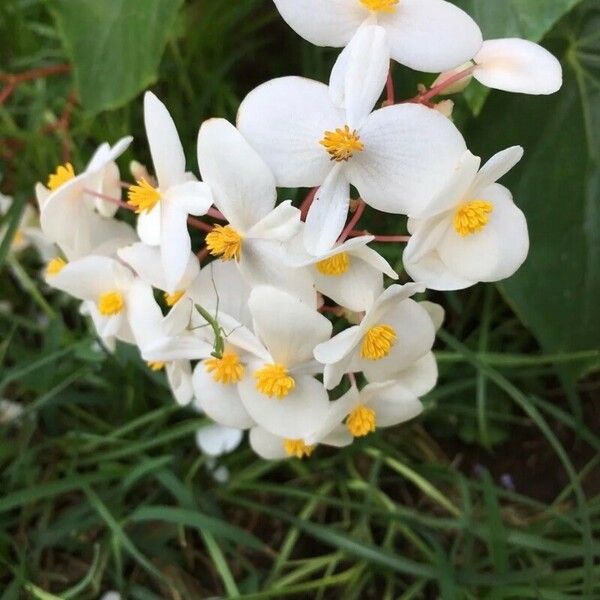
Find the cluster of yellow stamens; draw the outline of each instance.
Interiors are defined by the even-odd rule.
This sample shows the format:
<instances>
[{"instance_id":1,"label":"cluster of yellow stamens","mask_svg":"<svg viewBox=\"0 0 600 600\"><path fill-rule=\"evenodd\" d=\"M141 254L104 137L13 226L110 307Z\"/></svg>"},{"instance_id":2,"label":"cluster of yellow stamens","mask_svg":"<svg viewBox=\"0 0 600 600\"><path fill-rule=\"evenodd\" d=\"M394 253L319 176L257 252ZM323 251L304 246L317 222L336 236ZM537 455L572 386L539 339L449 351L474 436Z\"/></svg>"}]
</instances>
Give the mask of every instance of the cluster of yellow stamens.
<instances>
[{"instance_id":1,"label":"cluster of yellow stamens","mask_svg":"<svg viewBox=\"0 0 600 600\"><path fill-rule=\"evenodd\" d=\"M307 445L303 440L299 439L284 439L284 447L285 451L288 456L293 456L299 459L306 457L310 457L313 452L315 447L311 445Z\"/></svg>"},{"instance_id":2,"label":"cluster of yellow stamens","mask_svg":"<svg viewBox=\"0 0 600 600\"><path fill-rule=\"evenodd\" d=\"M396 9L396 5L398 5L400 0L359 0L369 10L382 12L393 13Z\"/></svg>"},{"instance_id":3,"label":"cluster of yellow stamens","mask_svg":"<svg viewBox=\"0 0 600 600\"><path fill-rule=\"evenodd\" d=\"M332 161L342 162L347 161L356 153L364 150L364 146L357 132L350 130L349 126L345 125L343 129L339 128L334 131L325 131L323 139L319 142L326 150L329 154Z\"/></svg>"},{"instance_id":4,"label":"cluster of yellow stamens","mask_svg":"<svg viewBox=\"0 0 600 600\"><path fill-rule=\"evenodd\" d=\"M374 410L364 405L359 405L350 413L346 421L346 425L350 432L355 437L363 437L376 430L376 415Z\"/></svg>"},{"instance_id":5,"label":"cluster of yellow stamens","mask_svg":"<svg viewBox=\"0 0 600 600\"><path fill-rule=\"evenodd\" d=\"M340 276L348 271L350 264L350 260L349 256L345 251L318 262L317 262L315 266L320 273L327 276Z\"/></svg>"},{"instance_id":6,"label":"cluster of yellow stamens","mask_svg":"<svg viewBox=\"0 0 600 600\"><path fill-rule=\"evenodd\" d=\"M52 191L56 190L65 183L75 177L74 169L71 163L66 163L57 167L55 173L49 175L47 182L47 187Z\"/></svg>"},{"instance_id":7,"label":"cluster of yellow stamens","mask_svg":"<svg viewBox=\"0 0 600 600\"><path fill-rule=\"evenodd\" d=\"M475 200L463 204L456 210L453 221L455 230L463 237L473 234L481 230L489 222L490 216L493 210L493 204L484 200Z\"/></svg>"},{"instance_id":8,"label":"cluster of yellow stamens","mask_svg":"<svg viewBox=\"0 0 600 600\"><path fill-rule=\"evenodd\" d=\"M206 235L206 244L208 249L213 256L220 257L223 261L228 261L233 259L240 260L243 239L242 235L230 225L216 225L211 232Z\"/></svg>"},{"instance_id":9,"label":"cluster of yellow stamens","mask_svg":"<svg viewBox=\"0 0 600 600\"><path fill-rule=\"evenodd\" d=\"M101 314L105 316L112 316L118 314L123 310L125 303L123 295L117 291L112 291L101 294L101 295L98 301L98 308Z\"/></svg>"},{"instance_id":10,"label":"cluster of yellow stamens","mask_svg":"<svg viewBox=\"0 0 600 600\"><path fill-rule=\"evenodd\" d=\"M147 365L152 371L156 372L160 371L165 368L166 364L164 361L149 361L148 360Z\"/></svg>"},{"instance_id":11,"label":"cluster of yellow stamens","mask_svg":"<svg viewBox=\"0 0 600 600\"><path fill-rule=\"evenodd\" d=\"M164 292L163 296L166 304L170 307L174 306L183 296L186 292L183 290L179 290L173 293Z\"/></svg>"},{"instance_id":12,"label":"cluster of yellow stamens","mask_svg":"<svg viewBox=\"0 0 600 600\"><path fill-rule=\"evenodd\" d=\"M53 276L58 274L67 264L65 260L59 257L56 257L49 261L46 267L46 274L49 276Z\"/></svg>"},{"instance_id":13,"label":"cluster of yellow stamens","mask_svg":"<svg viewBox=\"0 0 600 600\"><path fill-rule=\"evenodd\" d=\"M368 360L379 360L388 356L397 339L397 335L394 329L390 325L382 324L369 328L363 339L361 347L361 357Z\"/></svg>"},{"instance_id":14,"label":"cluster of yellow stamens","mask_svg":"<svg viewBox=\"0 0 600 600\"><path fill-rule=\"evenodd\" d=\"M226 385L235 384L242 380L245 372L245 367L240 361L239 356L235 353L230 351L224 352L221 358L210 358L205 360L204 364L206 371L212 375L214 381Z\"/></svg>"},{"instance_id":15,"label":"cluster of yellow stamens","mask_svg":"<svg viewBox=\"0 0 600 600\"><path fill-rule=\"evenodd\" d=\"M144 179L142 177L136 184L129 187L128 194L128 204L135 208L135 213L147 213L152 210L161 199L161 195L159 191Z\"/></svg>"},{"instance_id":16,"label":"cluster of yellow stamens","mask_svg":"<svg viewBox=\"0 0 600 600\"><path fill-rule=\"evenodd\" d=\"M260 392L270 397L275 397L280 400L287 396L295 387L295 381L293 377L289 375L287 368L283 365L276 363L266 365L254 373L254 377L256 380L256 389Z\"/></svg>"}]
</instances>

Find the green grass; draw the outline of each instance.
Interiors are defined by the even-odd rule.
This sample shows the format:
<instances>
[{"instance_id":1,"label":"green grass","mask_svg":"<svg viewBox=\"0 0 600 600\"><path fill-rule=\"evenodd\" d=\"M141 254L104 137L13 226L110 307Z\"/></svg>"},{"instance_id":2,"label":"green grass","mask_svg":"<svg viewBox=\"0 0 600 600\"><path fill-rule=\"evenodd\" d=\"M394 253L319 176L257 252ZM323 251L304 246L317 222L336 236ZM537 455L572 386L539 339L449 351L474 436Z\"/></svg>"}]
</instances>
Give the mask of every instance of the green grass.
<instances>
[{"instance_id":1,"label":"green grass","mask_svg":"<svg viewBox=\"0 0 600 600\"><path fill-rule=\"evenodd\" d=\"M320 448L310 460L271 463L260 460L246 446L219 461L231 471L228 483L217 484L192 438L204 419L190 410L176 407L161 376L148 371L132 348L120 347L114 356L101 350L73 300L45 288L38 278L40 266L33 253L10 254L8 240L0 246L0 298L11 306L0 311L0 396L21 402L26 411L19 421L0 426L0 600L31 598L93 599L109 589L121 590L126 599L237 597L248 599L285 598L407 600L413 598L563 599L600 597L600 506L597 377L573 384L563 376L565 365L583 365L599 357L597 352L545 355L494 286L481 286L459 293L430 295L447 308L447 319L436 348L440 366L440 384L425 400L426 410L415 422L370 436L339 452ZM164 58L156 91L172 110L191 158L200 120L215 115L232 118L241 97L256 84L272 76L292 73L324 78L334 54L305 45L276 16L266 1L233 2L225 11L220 0L190 3ZM98 141L134 132L136 157L147 161L139 99L125 108L90 119L76 106L68 131L42 133L42 128L60 117L72 86L68 76L59 76L20 85L11 100L0 107L0 190L13 193L19 202L2 224L15 224L23 202L31 202L32 186L61 162L64 143L71 147L74 164L81 167ZM66 61L44 5L36 0L11 0L0 5L0 37L11 42L0 49L0 63L9 73ZM402 225L367 214L366 225L379 232L402 229ZM393 264L401 264L399 247L380 247ZM397 86L410 92L414 83L406 73ZM502 485L510 475L516 489Z\"/></svg>"}]
</instances>

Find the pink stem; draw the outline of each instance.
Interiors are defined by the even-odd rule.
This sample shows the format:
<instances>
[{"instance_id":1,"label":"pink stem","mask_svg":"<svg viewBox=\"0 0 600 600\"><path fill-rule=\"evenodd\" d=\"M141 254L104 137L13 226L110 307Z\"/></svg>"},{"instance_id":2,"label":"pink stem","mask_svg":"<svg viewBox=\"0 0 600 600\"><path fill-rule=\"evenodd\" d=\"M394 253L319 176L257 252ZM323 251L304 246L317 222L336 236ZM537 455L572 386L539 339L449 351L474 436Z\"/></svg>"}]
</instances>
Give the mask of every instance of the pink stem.
<instances>
[{"instance_id":1,"label":"pink stem","mask_svg":"<svg viewBox=\"0 0 600 600\"><path fill-rule=\"evenodd\" d=\"M310 190L302 203L300 208L301 212L301 221L305 221L308 212L314 200L316 194L319 188L320 187L315 187Z\"/></svg>"},{"instance_id":2,"label":"pink stem","mask_svg":"<svg viewBox=\"0 0 600 600\"><path fill-rule=\"evenodd\" d=\"M223 221L228 221L225 217L220 211L215 208L210 208L208 209L207 216Z\"/></svg>"},{"instance_id":3,"label":"pink stem","mask_svg":"<svg viewBox=\"0 0 600 600\"><path fill-rule=\"evenodd\" d=\"M380 235L375 237L374 241L384 243L405 243L409 241L411 236L394 236Z\"/></svg>"},{"instance_id":4,"label":"pink stem","mask_svg":"<svg viewBox=\"0 0 600 600\"><path fill-rule=\"evenodd\" d=\"M135 212L135 208L127 203L120 200L92 190L85 188L84 192L88 194L101 199L108 202L115 204L123 209Z\"/></svg>"},{"instance_id":5,"label":"pink stem","mask_svg":"<svg viewBox=\"0 0 600 600\"><path fill-rule=\"evenodd\" d=\"M190 216L188 216L187 221L188 225L194 228L205 232L209 232L213 230L213 226L206 223L200 220Z\"/></svg>"},{"instance_id":6,"label":"pink stem","mask_svg":"<svg viewBox=\"0 0 600 600\"><path fill-rule=\"evenodd\" d=\"M440 95L441 93L452 85L464 79L472 74L475 68L475 64L444 80L440 83L432 88L424 94L419 95L408 101L410 102L427 104L436 96Z\"/></svg>"},{"instance_id":7,"label":"pink stem","mask_svg":"<svg viewBox=\"0 0 600 600\"><path fill-rule=\"evenodd\" d=\"M197 257L199 261L200 265L205 260L209 253L209 251L208 247L204 247L197 252Z\"/></svg>"},{"instance_id":8,"label":"pink stem","mask_svg":"<svg viewBox=\"0 0 600 600\"><path fill-rule=\"evenodd\" d=\"M395 97L394 84L392 72L392 65L390 61L390 68L387 79L386 84L386 92L387 96L386 100L384 104L388 106L395 104Z\"/></svg>"},{"instance_id":9,"label":"pink stem","mask_svg":"<svg viewBox=\"0 0 600 600\"><path fill-rule=\"evenodd\" d=\"M356 209L352 218L342 232L338 240L338 243L343 243L348 237L355 227L362 216L364 212L366 206L363 200L359 199Z\"/></svg>"},{"instance_id":10,"label":"pink stem","mask_svg":"<svg viewBox=\"0 0 600 600\"><path fill-rule=\"evenodd\" d=\"M353 372L349 372L346 374L350 382L353 387L357 387L356 377L354 373Z\"/></svg>"}]
</instances>

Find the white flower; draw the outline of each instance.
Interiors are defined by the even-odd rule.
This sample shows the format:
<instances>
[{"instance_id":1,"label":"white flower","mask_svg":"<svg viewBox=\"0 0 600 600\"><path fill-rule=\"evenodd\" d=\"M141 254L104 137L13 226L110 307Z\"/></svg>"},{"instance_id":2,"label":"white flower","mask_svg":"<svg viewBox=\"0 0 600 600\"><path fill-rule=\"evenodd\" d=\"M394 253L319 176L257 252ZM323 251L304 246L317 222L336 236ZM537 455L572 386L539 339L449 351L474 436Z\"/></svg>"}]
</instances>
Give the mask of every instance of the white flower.
<instances>
[{"instance_id":1,"label":"white flower","mask_svg":"<svg viewBox=\"0 0 600 600\"><path fill-rule=\"evenodd\" d=\"M110 172L115 159L125 151L131 142L131 136L120 140L112 147L103 143L98 149L83 172L77 175L70 163L58 167L55 173L49 176L47 188L40 184L36 185L36 194L40 210L41 229L50 240L58 245L68 258L80 257L88 252L90 240L98 235L97 229L102 227L101 219L94 209L96 199L84 190L105 191L106 178L110 178Z\"/></svg>"},{"instance_id":2,"label":"white flower","mask_svg":"<svg viewBox=\"0 0 600 600\"><path fill-rule=\"evenodd\" d=\"M224 260L235 260L243 276L251 285L270 284L291 292L308 302L314 303L316 297L308 273L302 269L290 269L285 263L286 248L284 244L296 234L301 226L300 212L287 201L275 206L277 196L274 177L265 163L243 138L233 125L222 119L211 119L202 124L198 138L198 163L203 179L212 188L215 205L228 221L228 226L217 225L206 237L207 245L212 255Z\"/></svg>"},{"instance_id":3,"label":"white flower","mask_svg":"<svg viewBox=\"0 0 600 600\"><path fill-rule=\"evenodd\" d=\"M508 190L495 182L504 175L522 158L523 150L519 146L509 148L497 154L479 170L481 160L467 151L460 161L453 176L438 196L409 221L409 230L412 234L403 256L404 265L410 276L433 289L443 290L463 289L481 281L488 282L497 281L511 276L525 260L530 246L526 220L521 210L516 207Z\"/></svg>"},{"instance_id":4,"label":"white flower","mask_svg":"<svg viewBox=\"0 0 600 600\"><path fill-rule=\"evenodd\" d=\"M348 44L365 20L374 21L384 29L393 59L415 70L433 72L450 69L472 58L481 46L482 40L480 28L466 13L450 3L442 0L273 0L283 17L298 34L316 45L340 47Z\"/></svg>"},{"instance_id":5,"label":"white flower","mask_svg":"<svg viewBox=\"0 0 600 600\"><path fill-rule=\"evenodd\" d=\"M269 352L268 358L252 361L247 368L251 376L241 381L238 387L244 405L255 422L274 435L290 439L302 439L316 429L326 414L329 405L328 396L322 384L312 376L323 369L312 357L314 347L330 337L332 324L316 311L289 294L268 286L259 286L252 291L249 303L255 326L255 331Z\"/></svg>"},{"instance_id":6,"label":"white flower","mask_svg":"<svg viewBox=\"0 0 600 600\"><path fill-rule=\"evenodd\" d=\"M237 127L272 169L278 185L284 187L320 187L309 212L304 233L304 242L308 251L317 255L329 250L334 244L343 228L348 212L351 185L355 186L364 202L377 209L392 213L408 213L417 206L428 201L447 177L466 148L463 138L454 125L440 113L420 105L410 104L389 106L370 113L385 83L386 61L375 41L382 28L369 26L362 29L348 57L342 56L332 74L331 87L315 81L297 77L286 77L270 81L253 90L240 105ZM376 73L365 80L365 72ZM363 56L369 58L365 66Z\"/></svg>"},{"instance_id":7,"label":"white flower","mask_svg":"<svg viewBox=\"0 0 600 600\"><path fill-rule=\"evenodd\" d=\"M115 337L129 343L136 343L136 338L132 329L132 320L137 321L136 332L143 336L146 330L143 324L152 322L153 314L147 308L155 304L151 287L140 280L126 267L114 259L102 256L88 256L62 265L58 270L47 273L46 281L53 287L61 290L85 302L86 308L91 314L99 336L105 341Z\"/></svg>"},{"instance_id":8,"label":"white flower","mask_svg":"<svg viewBox=\"0 0 600 600\"><path fill-rule=\"evenodd\" d=\"M339 425L339 421L335 422L327 419L328 431L321 426L318 434L311 434L305 438L291 439L272 434L261 426L255 426L250 430L249 441L252 448L258 455L267 460L276 460L293 457L301 459L306 457L310 457L317 445L321 444L336 447L343 447L352 443L352 437L344 427Z\"/></svg>"},{"instance_id":9,"label":"white flower","mask_svg":"<svg viewBox=\"0 0 600 600\"><path fill-rule=\"evenodd\" d=\"M129 189L129 202L139 214L138 223L138 233L142 241L150 245L160 245L161 257L163 268L167 278L167 288L172 290L183 275L191 249L191 243L187 225L187 218L189 214L198 216L206 214L212 203L212 196L208 187L186 172L183 149L173 121L167 109L154 94L147 92L144 98L144 118L148 140L158 183L158 187L143 179Z\"/></svg>"},{"instance_id":10,"label":"white flower","mask_svg":"<svg viewBox=\"0 0 600 600\"><path fill-rule=\"evenodd\" d=\"M17 419L22 415L24 410L21 404L4 398L0 398L0 424L4 425L13 421Z\"/></svg>"},{"instance_id":11,"label":"white flower","mask_svg":"<svg viewBox=\"0 0 600 600\"><path fill-rule=\"evenodd\" d=\"M426 309L410 298L415 293L424 291L424 286L417 284L407 284L403 286L393 284L379 296L370 308L359 325L348 328L327 341L316 346L314 353L315 358L325 366L324 377L325 386L329 389L336 387L345 373L362 371L370 381L387 381L430 351L435 337L435 327Z\"/></svg>"},{"instance_id":12,"label":"white flower","mask_svg":"<svg viewBox=\"0 0 600 600\"><path fill-rule=\"evenodd\" d=\"M366 246L375 238L372 236L362 236L348 240L317 256L299 252L293 253L287 259L290 264L309 267L316 289L323 294L333 300L339 305L352 311L365 311L383 291L383 273L396 280L398 276L386 260L374 250Z\"/></svg>"},{"instance_id":13,"label":"white flower","mask_svg":"<svg viewBox=\"0 0 600 600\"><path fill-rule=\"evenodd\" d=\"M210 457L216 458L229 453L236 449L240 444L243 438L243 431L239 429L212 424L204 426L197 430L196 435L196 442L199 449L205 454Z\"/></svg>"}]
</instances>

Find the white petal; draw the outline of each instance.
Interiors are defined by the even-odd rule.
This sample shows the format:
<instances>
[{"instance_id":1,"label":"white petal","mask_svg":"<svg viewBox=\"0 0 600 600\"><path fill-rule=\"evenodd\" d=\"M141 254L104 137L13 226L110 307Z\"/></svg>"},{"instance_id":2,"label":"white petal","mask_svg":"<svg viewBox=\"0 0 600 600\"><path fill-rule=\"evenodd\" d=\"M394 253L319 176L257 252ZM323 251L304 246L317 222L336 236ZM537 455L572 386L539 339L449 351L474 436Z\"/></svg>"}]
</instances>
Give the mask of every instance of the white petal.
<instances>
[{"instance_id":1,"label":"white petal","mask_svg":"<svg viewBox=\"0 0 600 600\"><path fill-rule=\"evenodd\" d=\"M524 214L513 202L510 192L498 183L481 190L481 197L494 205L488 224L481 231L462 238L451 226L441 241L438 252L442 261L456 275L478 281L489 282L502 280L514 274L527 257L529 246L528 228Z\"/></svg>"},{"instance_id":2,"label":"white petal","mask_svg":"<svg viewBox=\"0 0 600 600\"><path fill-rule=\"evenodd\" d=\"M174 397L176 401L180 406L184 406L190 403L193 397L192 375L191 366L189 361L175 361L167 363L165 368L168 382Z\"/></svg>"},{"instance_id":3,"label":"white petal","mask_svg":"<svg viewBox=\"0 0 600 600\"><path fill-rule=\"evenodd\" d=\"M212 194L209 187L204 183L196 181L186 181L186 182L178 184L168 189L165 195L164 201L173 203L188 214L199 216L205 215L213 202Z\"/></svg>"},{"instance_id":4,"label":"white petal","mask_svg":"<svg viewBox=\"0 0 600 600\"><path fill-rule=\"evenodd\" d=\"M132 283L127 294L126 301L127 317L137 345L142 349L149 343L153 341L160 333L160 329L163 317L162 312L154 298L151 286L137 277Z\"/></svg>"},{"instance_id":5,"label":"white petal","mask_svg":"<svg viewBox=\"0 0 600 600\"><path fill-rule=\"evenodd\" d=\"M379 23L387 30L390 42L392 58L414 70L427 72L438 72L451 69L473 58L482 45L482 35L480 29L470 16L449 2L442 0L401 0L396 10L392 13L379 16Z\"/></svg>"},{"instance_id":6,"label":"white petal","mask_svg":"<svg viewBox=\"0 0 600 600\"><path fill-rule=\"evenodd\" d=\"M262 458L268 460L279 460L287 457L284 445L284 439L269 432L262 427L256 426L251 429L249 435L249 443L253 450Z\"/></svg>"},{"instance_id":7,"label":"white petal","mask_svg":"<svg viewBox=\"0 0 600 600\"><path fill-rule=\"evenodd\" d=\"M231 452L237 448L241 442L243 437L243 432L235 428L225 427L218 425L207 425L199 429L196 433L196 442L199 448L204 454L214 457L218 457Z\"/></svg>"},{"instance_id":8,"label":"white petal","mask_svg":"<svg viewBox=\"0 0 600 600\"><path fill-rule=\"evenodd\" d=\"M358 326L353 326L339 333L327 341L316 346L314 350L314 355L317 360L326 366L324 370L324 384L327 389L333 389L340 383L343 376L348 372L357 346L360 342L362 329Z\"/></svg>"},{"instance_id":9,"label":"white petal","mask_svg":"<svg viewBox=\"0 0 600 600\"><path fill-rule=\"evenodd\" d=\"M333 68L330 80L330 92L335 105L346 108L347 124L352 128L360 127L364 119L372 110L382 93L388 75L390 57L387 36L384 29L367 21L359 30L350 43L339 56Z\"/></svg>"},{"instance_id":10,"label":"white petal","mask_svg":"<svg viewBox=\"0 0 600 600\"><path fill-rule=\"evenodd\" d=\"M333 432L338 427L351 411L361 403L361 398L358 390L355 385L352 385L349 390L338 399L330 403L327 414L320 425L305 441L309 444L316 444Z\"/></svg>"},{"instance_id":11,"label":"white petal","mask_svg":"<svg viewBox=\"0 0 600 600\"><path fill-rule=\"evenodd\" d=\"M419 359L397 374L397 381L412 392L419 397L423 396L433 389L437 381L438 375L438 369L436 360L433 352L429 352Z\"/></svg>"},{"instance_id":12,"label":"white petal","mask_svg":"<svg viewBox=\"0 0 600 600\"><path fill-rule=\"evenodd\" d=\"M174 290L184 274L187 266L191 250L191 242L187 226L187 213L179 207L166 203L162 203L161 218L161 255L162 265L166 278L167 290Z\"/></svg>"},{"instance_id":13,"label":"white petal","mask_svg":"<svg viewBox=\"0 0 600 600\"><path fill-rule=\"evenodd\" d=\"M445 317L445 311L443 307L439 304L428 301L422 301L418 304L426 310L430 317L434 325L436 332L442 327Z\"/></svg>"},{"instance_id":14,"label":"white petal","mask_svg":"<svg viewBox=\"0 0 600 600\"><path fill-rule=\"evenodd\" d=\"M210 356L213 351L213 345L209 343L198 334L191 333L170 337L162 337L154 340L141 350L144 360L166 362L186 360L195 360L204 359Z\"/></svg>"},{"instance_id":15,"label":"white petal","mask_svg":"<svg viewBox=\"0 0 600 600\"><path fill-rule=\"evenodd\" d=\"M357 189L365 202L376 209L391 213L408 215L426 205L439 190L442 182L447 181L466 149L465 141L452 122L437 111L416 104L406 104L386 107L371 114L359 132L365 149L351 158L347 164L347 178Z\"/></svg>"},{"instance_id":16,"label":"white petal","mask_svg":"<svg viewBox=\"0 0 600 600\"><path fill-rule=\"evenodd\" d=\"M413 392L398 383L386 383L382 384L368 384L361 392L361 396L363 396L369 405L376 413L376 427L390 427L414 418L422 412L423 408L422 404Z\"/></svg>"},{"instance_id":17,"label":"white petal","mask_svg":"<svg viewBox=\"0 0 600 600\"><path fill-rule=\"evenodd\" d=\"M300 211L291 205L291 201L287 200L277 206L247 231L245 238L259 238L278 241L286 241L295 236L301 228Z\"/></svg>"},{"instance_id":18,"label":"white petal","mask_svg":"<svg viewBox=\"0 0 600 600\"><path fill-rule=\"evenodd\" d=\"M151 92L146 92L144 99L144 118L147 136L155 170L160 189L165 190L184 181L185 171L185 158L182 146L173 120L164 104Z\"/></svg>"},{"instance_id":19,"label":"white petal","mask_svg":"<svg viewBox=\"0 0 600 600\"><path fill-rule=\"evenodd\" d=\"M162 267L160 249L156 247L139 242L119 249L117 253L120 259L129 265L137 274L141 279L157 289L166 290L166 278Z\"/></svg>"},{"instance_id":20,"label":"white petal","mask_svg":"<svg viewBox=\"0 0 600 600\"><path fill-rule=\"evenodd\" d=\"M152 246L156 246L160 245L161 235L161 214L162 210L161 205L161 201L148 212L139 213L137 220L137 232L140 238L144 243Z\"/></svg>"},{"instance_id":21,"label":"white petal","mask_svg":"<svg viewBox=\"0 0 600 600\"><path fill-rule=\"evenodd\" d=\"M274 0L277 8L288 24L302 37L315 45L341 47L348 43L360 25L368 15L368 11L360 3L355 0Z\"/></svg>"},{"instance_id":22,"label":"white petal","mask_svg":"<svg viewBox=\"0 0 600 600\"><path fill-rule=\"evenodd\" d=\"M487 40L475 57L476 66L473 75L479 82L488 87L505 91L529 94L553 94L562 87L562 68L559 61L555 57L542 47L530 41L516 38L505 39Z\"/></svg>"},{"instance_id":23,"label":"white petal","mask_svg":"<svg viewBox=\"0 0 600 600\"><path fill-rule=\"evenodd\" d=\"M396 280L398 279L398 275L391 266L388 261L372 248L366 247L361 247L354 250L349 254L356 257L378 271L385 274L392 279Z\"/></svg>"},{"instance_id":24,"label":"white petal","mask_svg":"<svg viewBox=\"0 0 600 600\"><path fill-rule=\"evenodd\" d=\"M239 130L273 171L278 187L312 187L322 184L331 168L329 155L319 143L323 138L325 132L345 125L345 115L342 110L335 108L330 98L328 86L318 82L298 77L285 77L266 82L248 94L239 108L237 123Z\"/></svg>"},{"instance_id":25,"label":"white petal","mask_svg":"<svg viewBox=\"0 0 600 600\"><path fill-rule=\"evenodd\" d=\"M254 319L256 333L260 337L276 363L280 363L289 368L299 365L312 359L314 346L330 338L332 327L331 322L325 317L309 306L289 294L269 286L258 286L252 290L249 301L249 307Z\"/></svg>"},{"instance_id":26,"label":"white petal","mask_svg":"<svg viewBox=\"0 0 600 600\"><path fill-rule=\"evenodd\" d=\"M304 244L308 252L315 255L320 255L332 248L343 229L347 218L350 199L350 191L342 163L338 163L333 168L316 194L308 213L304 230Z\"/></svg>"},{"instance_id":27,"label":"white petal","mask_svg":"<svg viewBox=\"0 0 600 600\"><path fill-rule=\"evenodd\" d=\"M224 384L215 382L212 376L208 373L204 364L200 361L194 369L193 381L195 397L195 405L202 410L211 418L219 424L240 429L246 429L252 426L253 422L243 404L240 397L237 384Z\"/></svg>"},{"instance_id":28,"label":"white petal","mask_svg":"<svg viewBox=\"0 0 600 600\"><path fill-rule=\"evenodd\" d=\"M291 439L304 439L321 424L327 413L329 403L326 391L322 384L312 377L299 376L295 378L295 387L284 399L270 398L256 390L255 383L251 376L241 381L238 387L244 405L255 422L273 434Z\"/></svg>"},{"instance_id":29,"label":"white petal","mask_svg":"<svg viewBox=\"0 0 600 600\"><path fill-rule=\"evenodd\" d=\"M379 323L390 311L394 309L403 301L418 293L425 292L425 286L419 283L414 283L410 282L403 285L395 284L387 288L377 299L365 316L361 324L363 330Z\"/></svg>"},{"instance_id":30,"label":"white petal","mask_svg":"<svg viewBox=\"0 0 600 600\"><path fill-rule=\"evenodd\" d=\"M502 177L510 171L523 157L524 151L521 146L513 146L498 153L488 160L478 173L473 184L473 197L477 197L479 191L498 181Z\"/></svg>"},{"instance_id":31,"label":"white petal","mask_svg":"<svg viewBox=\"0 0 600 600\"><path fill-rule=\"evenodd\" d=\"M122 191L120 183L120 173L118 167L115 162L109 162L101 173L100 188L98 192L114 199L121 200L122 195ZM112 202L96 197L94 201L95 207L99 214L106 218L110 218L115 215L119 207L117 203Z\"/></svg>"},{"instance_id":32,"label":"white petal","mask_svg":"<svg viewBox=\"0 0 600 600\"><path fill-rule=\"evenodd\" d=\"M236 229L245 232L269 213L275 206L276 198L275 179L268 167L253 148L247 142L236 128L224 119L210 119L202 124L198 138L198 163L204 181L210 185L214 192L216 206Z\"/></svg>"}]
</instances>

